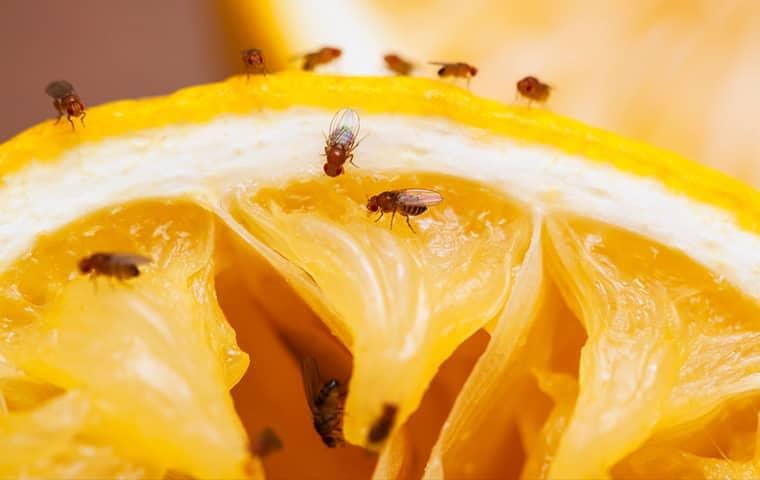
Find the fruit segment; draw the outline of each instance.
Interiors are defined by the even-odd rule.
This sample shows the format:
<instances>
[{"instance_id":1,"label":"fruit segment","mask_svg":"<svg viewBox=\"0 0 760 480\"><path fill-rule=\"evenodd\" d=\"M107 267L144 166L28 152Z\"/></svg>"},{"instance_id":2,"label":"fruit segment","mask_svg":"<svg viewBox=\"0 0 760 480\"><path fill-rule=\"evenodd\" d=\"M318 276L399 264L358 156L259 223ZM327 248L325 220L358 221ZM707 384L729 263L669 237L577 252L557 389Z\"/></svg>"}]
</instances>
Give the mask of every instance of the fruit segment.
<instances>
[{"instance_id":1,"label":"fruit segment","mask_svg":"<svg viewBox=\"0 0 760 480\"><path fill-rule=\"evenodd\" d=\"M8 273L13 288L22 293L16 297L27 301L29 316L5 321L16 328L8 333L1 351L14 365L33 378L59 388L80 393L90 407L85 420L75 427L77 433L112 449L119 456L158 471L168 468L199 477L241 477L248 443L228 391L245 370L249 359L234 345L234 335L215 302L214 273L215 218L196 207L178 205L144 205L140 208L120 209L92 217L42 242L25 260L26 264ZM143 267L141 276L123 282L105 277L89 280L75 272L78 258L105 249L151 256L152 263ZM30 277L41 262L47 270L41 275L48 283L33 282Z\"/></svg>"},{"instance_id":2,"label":"fruit segment","mask_svg":"<svg viewBox=\"0 0 760 480\"><path fill-rule=\"evenodd\" d=\"M589 336L581 354L579 397L571 420L558 447L548 476L555 478L597 478L606 476L609 468L619 459L642 443L652 432L659 419L661 405L668 397L676 379L683 355L678 339L683 328L678 313L661 285L642 276L623 271L620 266L600 258L596 244L603 241L603 237L590 235L583 237L572 230L561 220L548 219L547 231L556 256L553 262L561 289L571 305L577 306Z\"/></svg>"},{"instance_id":3,"label":"fruit segment","mask_svg":"<svg viewBox=\"0 0 760 480\"><path fill-rule=\"evenodd\" d=\"M0 457L0 476L7 478L118 478L129 479L161 474L158 470L150 471L119 458L110 446L96 444L81 435L92 405L81 393L69 393L51 400L35 410L13 413L0 417L0 450L4 453Z\"/></svg>"},{"instance_id":4,"label":"fruit segment","mask_svg":"<svg viewBox=\"0 0 760 480\"><path fill-rule=\"evenodd\" d=\"M681 254L654 244L636 235L593 222L552 216L547 221L551 270L565 300L582 322L589 337L581 353L579 373L579 392L573 413L562 436L549 471L549 477L606 477L612 467L652 438L666 438L686 430L697 431L734 395L756 393L760 385L755 377L760 368L757 341L756 306L721 279L715 277Z\"/></svg>"},{"instance_id":5,"label":"fruit segment","mask_svg":"<svg viewBox=\"0 0 760 480\"><path fill-rule=\"evenodd\" d=\"M513 203L479 185L435 175L407 175L396 178L368 177L355 174L334 179L311 179L259 191L239 202L239 214L255 235L304 270L316 281L326 303L337 313L338 321L347 329L354 362L346 407L345 436L350 442L364 446L371 424L380 416L385 403L399 405L396 425L400 425L414 410L439 366L459 344L501 312L511 285L511 267L524 256L531 220ZM400 188L424 188L438 191L445 201L410 221L416 233L397 214L391 231L389 213L377 221L366 212L365 204L369 195Z\"/></svg>"},{"instance_id":6,"label":"fruit segment","mask_svg":"<svg viewBox=\"0 0 760 480\"><path fill-rule=\"evenodd\" d=\"M528 454L519 477L524 480L539 479L546 479L554 458L556 450L573 412L578 394L578 383L576 378L568 374L552 372L538 369L534 371L539 389L550 397L554 404L542 427L534 437L534 441L528 442ZM525 410L531 410L530 405ZM523 418L528 417L523 412Z\"/></svg>"},{"instance_id":7,"label":"fruit segment","mask_svg":"<svg viewBox=\"0 0 760 480\"><path fill-rule=\"evenodd\" d=\"M425 478L440 478L442 472L448 478L487 478L503 474L510 469L502 456L509 447L505 440L514 428L516 408L520 408L522 385L529 357L542 353L534 351L524 351L534 346L529 341L530 332L540 331L546 333L545 325L536 325L545 296L545 282L542 258L541 231L541 218L537 216L532 220L533 230L525 257L520 262L508 302L496 320L489 344L462 388L439 437L429 460Z\"/></svg>"}]
</instances>

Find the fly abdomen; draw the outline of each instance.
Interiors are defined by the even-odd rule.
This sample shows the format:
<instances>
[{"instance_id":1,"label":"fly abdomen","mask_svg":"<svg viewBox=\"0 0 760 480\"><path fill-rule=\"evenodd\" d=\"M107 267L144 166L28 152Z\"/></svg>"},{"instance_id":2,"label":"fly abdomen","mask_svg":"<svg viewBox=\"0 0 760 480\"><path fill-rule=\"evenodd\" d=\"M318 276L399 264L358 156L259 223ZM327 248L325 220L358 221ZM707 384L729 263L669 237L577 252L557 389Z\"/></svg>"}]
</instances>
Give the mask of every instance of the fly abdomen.
<instances>
[{"instance_id":1,"label":"fly abdomen","mask_svg":"<svg viewBox=\"0 0 760 480\"><path fill-rule=\"evenodd\" d=\"M330 394L339 386L338 381L334 379L331 379L325 383L314 400L314 406L322 406Z\"/></svg>"},{"instance_id":2,"label":"fly abdomen","mask_svg":"<svg viewBox=\"0 0 760 480\"><path fill-rule=\"evenodd\" d=\"M415 206L403 205L400 209L400 214L407 216L415 216L419 215L423 213L427 210L427 206Z\"/></svg>"},{"instance_id":3,"label":"fly abdomen","mask_svg":"<svg viewBox=\"0 0 760 480\"><path fill-rule=\"evenodd\" d=\"M125 279L136 277L140 275L139 267L133 264L125 265L122 270L117 276L120 278Z\"/></svg>"}]
</instances>

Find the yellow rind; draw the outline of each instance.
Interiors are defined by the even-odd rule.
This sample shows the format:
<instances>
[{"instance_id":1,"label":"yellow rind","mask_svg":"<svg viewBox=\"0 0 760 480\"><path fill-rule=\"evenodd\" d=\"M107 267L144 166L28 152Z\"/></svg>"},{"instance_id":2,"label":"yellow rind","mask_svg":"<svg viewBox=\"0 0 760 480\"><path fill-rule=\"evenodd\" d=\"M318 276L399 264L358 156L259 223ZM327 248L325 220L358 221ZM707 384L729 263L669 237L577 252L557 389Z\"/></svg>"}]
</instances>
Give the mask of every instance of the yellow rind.
<instances>
[{"instance_id":1,"label":"yellow rind","mask_svg":"<svg viewBox=\"0 0 760 480\"><path fill-rule=\"evenodd\" d=\"M760 192L736 179L672 153L601 130L541 109L511 106L475 96L468 91L436 80L402 77L338 77L294 71L262 76L236 76L221 82L186 88L164 97L119 101L88 109L87 127L73 132L65 121L55 126L51 120L32 127L0 146L0 173L3 177L20 171L34 162L52 163L68 150L81 144L173 124L203 123L222 114L243 114L262 109L279 110L301 106L335 109L345 105L367 113L386 113L445 118L463 125L480 128L517 140L551 147L611 166L625 172L652 179L692 199L724 210L735 217L738 225L749 232L760 233Z\"/></svg>"}]
</instances>

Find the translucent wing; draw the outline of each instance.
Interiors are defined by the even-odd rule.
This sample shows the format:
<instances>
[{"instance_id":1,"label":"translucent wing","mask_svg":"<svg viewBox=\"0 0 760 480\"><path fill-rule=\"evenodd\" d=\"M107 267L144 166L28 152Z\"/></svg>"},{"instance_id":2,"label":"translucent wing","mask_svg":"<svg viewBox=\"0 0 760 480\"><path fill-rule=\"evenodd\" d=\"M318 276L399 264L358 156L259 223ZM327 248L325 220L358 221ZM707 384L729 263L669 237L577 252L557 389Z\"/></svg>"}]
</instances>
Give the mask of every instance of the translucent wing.
<instances>
[{"instance_id":1,"label":"translucent wing","mask_svg":"<svg viewBox=\"0 0 760 480\"><path fill-rule=\"evenodd\" d=\"M452 65L452 63L448 62L428 62L428 64L433 65L441 66L445 66Z\"/></svg>"},{"instance_id":2,"label":"translucent wing","mask_svg":"<svg viewBox=\"0 0 760 480\"><path fill-rule=\"evenodd\" d=\"M302 361L302 378L305 392L309 405L313 407L314 400L317 396L321 387L321 380L317 364L315 359L311 357L305 357Z\"/></svg>"},{"instance_id":3,"label":"translucent wing","mask_svg":"<svg viewBox=\"0 0 760 480\"><path fill-rule=\"evenodd\" d=\"M412 206L433 206L442 202L443 198L439 193L432 190L424 189L406 189L398 191L397 202Z\"/></svg>"},{"instance_id":4,"label":"translucent wing","mask_svg":"<svg viewBox=\"0 0 760 480\"><path fill-rule=\"evenodd\" d=\"M360 125L359 115L353 110L349 108L343 108L336 113L333 118L330 125L330 129L328 137L330 143L353 143L359 133Z\"/></svg>"},{"instance_id":5,"label":"translucent wing","mask_svg":"<svg viewBox=\"0 0 760 480\"><path fill-rule=\"evenodd\" d=\"M111 256L111 261L116 264L125 265L140 265L152 263L152 259L141 255L120 253L112 253Z\"/></svg>"},{"instance_id":6,"label":"translucent wing","mask_svg":"<svg viewBox=\"0 0 760 480\"><path fill-rule=\"evenodd\" d=\"M45 90L48 95L54 98L59 98L63 96L67 95L73 92L74 90L73 86L68 82L64 80L58 80L52 82L48 84Z\"/></svg>"}]
</instances>

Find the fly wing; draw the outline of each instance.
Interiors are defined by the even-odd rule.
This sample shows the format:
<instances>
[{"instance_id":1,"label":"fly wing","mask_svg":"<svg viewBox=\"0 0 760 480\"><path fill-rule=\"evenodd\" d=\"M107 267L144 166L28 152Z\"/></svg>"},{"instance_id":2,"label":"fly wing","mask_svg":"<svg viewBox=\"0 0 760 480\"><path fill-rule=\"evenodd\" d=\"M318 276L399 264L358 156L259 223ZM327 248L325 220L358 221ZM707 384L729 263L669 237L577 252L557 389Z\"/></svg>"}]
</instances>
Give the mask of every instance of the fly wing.
<instances>
[{"instance_id":1,"label":"fly wing","mask_svg":"<svg viewBox=\"0 0 760 480\"><path fill-rule=\"evenodd\" d=\"M321 387L321 380L316 360L312 357L305 357L302 361L302 377L305 393L310 407L313 409L314 401L318 394Z\"/></svg>"},{"instance_id":2,"label":"fly wing","mask_svg":"<svg viewBox=\"0 0 760 480\"><path fill-rule=\"evenodd\" d=\"M48 95L54 98L59 98L63 96L67 95L73 92L74 90L73 86L68 82L64 80L58 80L52 82L48 84L45 90Z\"/></svg>"},{"instance_id":3,"label":"fly wing","mask_svg":"<svg viewBox=\"0 0 760 480\"><path fill-rule=\"evenodd\" d=\"M128 264L141 265L152 263L152 259L148 257L136 254L116 253L111 254L111 261L117 264L124 265Z\"/></svg>"},{"instance_id":4,"label":"fly wing","mask_svg":"<svg viewBox=\"0 0 760 480\"><path fill-rule=\"evenodd\" d=\"M447 66L452 64L449 62L428 62L428 64L432 65L443 66Z\"/></svg>"},{"instance_id":5,"label":"fly wing","mask_svg":"<svg viewBox=\"0 0 760 480\"><path fill-rule=\"evenodd\" d=\"M413 206L423 206L427 207L436 205L442 202L443 198L438 192L426 189L406 189L398 191L397 201L406 205Z\"/></svg>"},{"instance_id":6,"label":"fly wing","mask_svg":"<svg viewBox=\"0 0 760 480\"><path fill-rule=\"evenodd\" d=\"M332 141L337 140L339 136L345 138L350 135L349 143L353 143L359 133L360 125L360 120L357 112L349 108L341 108L334 116L330 124L329 139Z\"/></svg>"}]
</instances>

